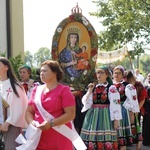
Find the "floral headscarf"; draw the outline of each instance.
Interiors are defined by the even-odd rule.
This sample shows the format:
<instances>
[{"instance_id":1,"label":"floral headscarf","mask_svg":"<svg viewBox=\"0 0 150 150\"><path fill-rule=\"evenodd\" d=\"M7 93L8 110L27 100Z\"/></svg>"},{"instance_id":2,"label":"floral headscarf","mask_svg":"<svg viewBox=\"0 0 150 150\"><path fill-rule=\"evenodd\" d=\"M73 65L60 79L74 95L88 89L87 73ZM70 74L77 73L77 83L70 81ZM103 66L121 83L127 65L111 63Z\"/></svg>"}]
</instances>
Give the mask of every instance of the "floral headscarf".
<instances>
[{"instance_id":1,"label":"floral headscarf","mask_svg":"<svg viewBox=\"0 0 150 150\"><path fill-rule=\"evenodd\" d=\"M124 76L124 74L125 70L123 66L119 65L115 67L114 70L114 71L118 69L121 71L123 76Z\"/></svg>"},{"instance_id":2,"label":"floral headscarf","mask_svg":"<svg viewBox=\"0 0 150 150\"><path fill-rule=\"evenodd\" d=\"M112 85L113 84L111 76L112 76L112 74L110 70L105 66L99 66L96 70L100 69L104 70L106 74L108 77L106 79L108 83Z\"/></svg>"}]
</instances>

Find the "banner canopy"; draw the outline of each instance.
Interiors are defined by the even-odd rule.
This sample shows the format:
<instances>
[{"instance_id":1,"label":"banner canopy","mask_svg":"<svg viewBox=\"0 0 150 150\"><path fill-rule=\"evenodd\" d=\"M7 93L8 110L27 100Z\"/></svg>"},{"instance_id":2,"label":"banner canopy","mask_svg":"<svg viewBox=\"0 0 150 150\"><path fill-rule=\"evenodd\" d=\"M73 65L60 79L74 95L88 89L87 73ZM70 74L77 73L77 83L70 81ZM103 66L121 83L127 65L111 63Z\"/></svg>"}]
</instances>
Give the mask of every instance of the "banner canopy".
<instances>
[{"instance_id":1,"label":"banner canopy","mask_svg":"<svg viewBox=\"0 0 150 150\"><path fill-rule=\"evenodd\" d=\"M119 60L123 60L128 53L128 51L127 46L123 46L123 47L117 50L113 51L106 52L102 51L99 51L98 54L97 63L108 64Z\"/></svg>"}]
</instances>

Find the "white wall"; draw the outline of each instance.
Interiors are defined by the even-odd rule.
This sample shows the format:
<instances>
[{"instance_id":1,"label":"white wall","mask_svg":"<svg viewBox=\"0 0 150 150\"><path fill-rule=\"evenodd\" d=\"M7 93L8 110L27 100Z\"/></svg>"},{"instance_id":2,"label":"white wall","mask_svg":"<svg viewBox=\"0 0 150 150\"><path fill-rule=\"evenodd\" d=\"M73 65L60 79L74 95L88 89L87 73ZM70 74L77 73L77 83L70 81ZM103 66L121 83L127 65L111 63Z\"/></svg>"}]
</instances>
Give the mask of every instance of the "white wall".
<instances>
[{"instance_id":1,"label":"white wall","mask_svg":"<svg viewBox=\"0 0 150 150\"><path fill-rule=\"evenodd\" d=\"M0 0L0 52L7 52L7 33L6 18L6 0Z\"/></svg>"}]
</instances>

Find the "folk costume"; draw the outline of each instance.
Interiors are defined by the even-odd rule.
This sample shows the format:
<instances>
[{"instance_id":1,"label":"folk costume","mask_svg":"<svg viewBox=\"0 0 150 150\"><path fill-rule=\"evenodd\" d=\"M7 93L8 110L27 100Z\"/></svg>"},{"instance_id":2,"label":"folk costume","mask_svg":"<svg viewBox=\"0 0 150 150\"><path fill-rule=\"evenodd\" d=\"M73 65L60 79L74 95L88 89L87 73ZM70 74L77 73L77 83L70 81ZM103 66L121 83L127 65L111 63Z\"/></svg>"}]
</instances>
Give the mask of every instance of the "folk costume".
<instances>
[{"instance_id":1,"label":"folk costume","mask_svg":"<svg viewBox=\"0 0 150 150\"><path fill-rule=\"evenodd\" d=\"M123 80L119 83L114 83L114 84L118 91L120 95L121 107L122 117L123 117L121 121L120 122L120 127L118 131L119 145L121 146L125 146L127 144L132 144L133 142L131 127L130 120L129 112L123 105L126 99L127 98L125 93L125 89L128 83Z\"/></svg>"},{"instance_id":2,"label":"folk costume","mask_svg":"<svg viewBox=\"0 0 150 150\"><path fill-rule=\"evenodd\" d=\"M113 127L114 120L118 120L122 119L120 103L120 97L118 92L115 86L111 85L112 84L107 82L103 84L100 84L97 83L93 89L93 92L88 96L87 97L87 93L83 96L82 101L84 105L82 112L86 111L88 109L87 113L86 113L80 135L83 140L86 144L88 148L88 150L110 150L108 149L118 150L117 136L117 132ZM110 79L108 76L107 81Z\"/></svg>"},{"instance_id":3,"label":"folk costume","mask_svg":"<svg viewBox=\"0 0 150 150\"><path fill-rule=\"evenodd\" d=\"M119 147L120 147L132 144L135 137L133 135L131 128L131 117L134 118L134 113L136 113L136 115L139 111L139 107L138 103L137 94L135 87L131 84L127 83L124 78L124 68L120 65L119 65L115 67L113 71L114 77L114 84L120 94L121 105L122 117L123 117L121 121L120 119L120 126L118 130L118 141ZM138 120L138 117L139 116L135 115L135 122L136 122L134 126L138 131L138 133L140 133L140 129L139 124L136 120Z\"/></svg>"},{"instance_id":4,"label":"folk costume","mask_svg":"<svg viewBox=\"0 0 150 150\"><path fill-rule=\"evenodd\" d=\"M135 121L135 126L136 126L140 125L138 126L140 127L136 128L136 131L134 128L131 130L134 130L133 134L134 138L134 143L138 143L138 142L143 140L141 128L142 128L141 125L141 115L144 115L145 114L145 110L144 106L142 106L139 113L138 112L138 116L136 120ZM145 102L145 100L147 96L147 92L145 88L141 82L137 81L136 81L134 85L135 87L136 88L138 101L140 103L143 99ZM138 131L138 128L141 130Z\"/></svg>"}]
</instances>

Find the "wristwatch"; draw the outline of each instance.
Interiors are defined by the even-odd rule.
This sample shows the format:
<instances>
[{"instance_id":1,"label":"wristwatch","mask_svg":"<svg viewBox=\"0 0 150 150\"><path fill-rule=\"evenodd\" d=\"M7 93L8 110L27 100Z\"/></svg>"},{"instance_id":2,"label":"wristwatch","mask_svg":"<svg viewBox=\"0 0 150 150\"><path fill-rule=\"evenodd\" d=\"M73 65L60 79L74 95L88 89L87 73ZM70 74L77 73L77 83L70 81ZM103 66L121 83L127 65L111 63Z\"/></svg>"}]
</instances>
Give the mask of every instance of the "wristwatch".
<instances>
[{"instance_id":1,"label":"wristwatch","mask_svg":"<svg viewBox=\"0 0 150 150\"><path fill-rule=\"evenodd\" d=\"M54 125L54 120L52 118L50 121L50 126L53 127Z\"/></svg>"}]
</instances>

